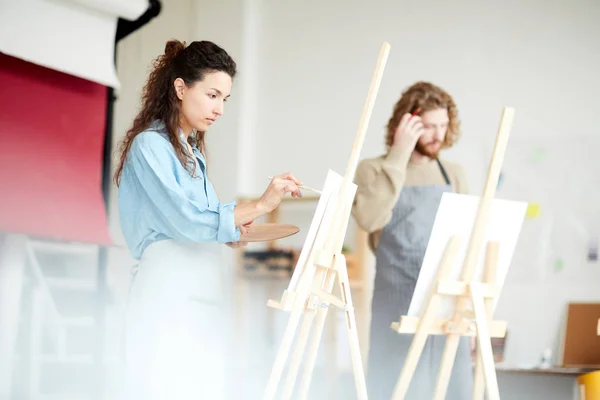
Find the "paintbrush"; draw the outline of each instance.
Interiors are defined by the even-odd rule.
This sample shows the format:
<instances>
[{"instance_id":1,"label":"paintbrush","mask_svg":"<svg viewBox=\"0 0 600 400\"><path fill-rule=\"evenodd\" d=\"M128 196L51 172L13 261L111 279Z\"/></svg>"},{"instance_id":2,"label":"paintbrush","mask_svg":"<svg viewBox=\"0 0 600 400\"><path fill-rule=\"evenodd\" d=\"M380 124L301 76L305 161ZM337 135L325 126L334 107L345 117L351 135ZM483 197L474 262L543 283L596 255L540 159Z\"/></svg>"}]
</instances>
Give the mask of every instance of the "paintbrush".
<instances>
[{"instance_id":1,"label":"paintbrush","mask_svg":"<svg viewBox=\"0 0 600 400\"><path fill-rule=\"evenodd\" d=\"M302 190L305 190L313 192L320 194L321 194L321 191L318 190L304 185L298 185L298 188ZM268 179L271 180L274 178L271 176L269 176Z\"/></svg>"}]
</instances>

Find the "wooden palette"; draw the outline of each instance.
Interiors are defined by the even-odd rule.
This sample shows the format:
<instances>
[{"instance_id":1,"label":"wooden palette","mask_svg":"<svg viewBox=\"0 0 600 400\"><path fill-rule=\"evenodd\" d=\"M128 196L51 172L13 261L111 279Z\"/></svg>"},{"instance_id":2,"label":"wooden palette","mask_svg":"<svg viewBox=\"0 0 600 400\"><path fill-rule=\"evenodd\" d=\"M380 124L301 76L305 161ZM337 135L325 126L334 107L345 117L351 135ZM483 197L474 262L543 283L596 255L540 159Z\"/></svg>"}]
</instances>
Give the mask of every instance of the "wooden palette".
<instances>
[{"instance_id":1,"label":"wooden palette","mask_svg":"<svg viewBox=\"0 0 600 400\"><path fill-rule=\"evenodd\" d=\"M294 225L273 223L266 223L262 224L253 224L249 226L249 232L241 235L239 240L243 242L256 242L271 241L291 236L299 232L300 228Z\"/></svg>"}]
</instances>

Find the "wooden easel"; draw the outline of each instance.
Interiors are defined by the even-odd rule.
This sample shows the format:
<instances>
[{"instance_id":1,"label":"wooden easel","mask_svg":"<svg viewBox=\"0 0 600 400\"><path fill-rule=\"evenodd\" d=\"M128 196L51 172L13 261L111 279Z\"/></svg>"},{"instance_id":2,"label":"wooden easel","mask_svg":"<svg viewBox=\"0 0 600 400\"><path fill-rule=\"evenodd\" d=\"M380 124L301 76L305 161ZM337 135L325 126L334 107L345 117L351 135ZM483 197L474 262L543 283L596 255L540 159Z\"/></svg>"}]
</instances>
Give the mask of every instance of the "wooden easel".
<instances>
[{"instance_id":1,"label":"wooden easel","mask_svg":"<svg viewBox=\"0 0 600 400\"><path fill-rule=\"evenodd\" d=\"M342 249L356 188L353 181L361 150L366 132L389 53L390 45L384 42L381 48L355 139L344 179L336 179L336 175L330 171L294 273L287 288L284 292L280 303L269 299L268 306L282 310L291 312L287 326L265 391L264 400L274 399L301 315L303 320L298 340L290 364L282 398L286 399L291 398L302 357L308 340L309 345L299 396L302 400L307 397L313 370L329 306L333 306L345 312L355 383L359 399L367 399L366 386L345 259ZM334 296L332 292L337 277L341 298ZM316 323L309 342L309 334L316 316Z\"/></svg>"},{"instance_id":2,"label":"wooden easel","mask_svg":"<svg viewBox=\"0 0 600 400\"><path fill-rule=\"evenodd\" d=\"M460 336L477 336L477 356L473 394L473 399L483 399L485 386L489 400L496 400L500 399L490 337L504 337L506 333L506 322L492 320L494 299L501 293L495 281L499 242L488 242L485 257L485 274L482 282L475 282L476 264L481 251L502 164L515 109L504 107L482 197L478 206L477 213L463 265L460 281L452 281L447 278L448 271L456 260L456 254L461 238L454 236L449 241L439 266L437 277L422 317L402 316L399 322L392 323L390 327L400 333L414 333L414 337L393 395L394 400L404 399L427 338L430 334L447 336L433 399L444 400L459 343ZM456 296L455 312L451 319L435 319L443 296Z\"/></svg>"}]
</instances>

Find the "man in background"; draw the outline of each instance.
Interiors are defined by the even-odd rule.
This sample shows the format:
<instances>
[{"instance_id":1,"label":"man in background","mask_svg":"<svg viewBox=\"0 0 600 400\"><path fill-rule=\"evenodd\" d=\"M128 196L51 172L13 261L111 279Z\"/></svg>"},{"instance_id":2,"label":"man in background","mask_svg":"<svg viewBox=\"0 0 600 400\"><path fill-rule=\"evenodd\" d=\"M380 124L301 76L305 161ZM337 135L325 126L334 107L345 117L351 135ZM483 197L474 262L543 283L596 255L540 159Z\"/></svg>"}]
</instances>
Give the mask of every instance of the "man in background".
<instances>
[{"instance_id":1,"label":"man in background","mask_svg":"<svg viewBox=\"0 0 600 400\"><path fill-rule=\"evenodd\" d=\"M352 214L360 227L369 233L369 246L376 256L376 268L372 304L372 314L367 375L369 398L375 400L391 398L414 335L400 334L390 329L390 324L407 314L442 194L446 192L468 193L464 171L458 164L439 159L439 151L452 147L458 140L460 129L457 108L451 96L441 88L428 82L418 82L406 89L396 104L387 126L386 154L360 162L354 179L358 187L353 206ZM406 399L431 399L433 395L445 342L445 336L429 336L406 395ZM471 398L473 380L469 341L466 337L461 339L445 399L450 400Z\"/></svg>"}]
</instances>

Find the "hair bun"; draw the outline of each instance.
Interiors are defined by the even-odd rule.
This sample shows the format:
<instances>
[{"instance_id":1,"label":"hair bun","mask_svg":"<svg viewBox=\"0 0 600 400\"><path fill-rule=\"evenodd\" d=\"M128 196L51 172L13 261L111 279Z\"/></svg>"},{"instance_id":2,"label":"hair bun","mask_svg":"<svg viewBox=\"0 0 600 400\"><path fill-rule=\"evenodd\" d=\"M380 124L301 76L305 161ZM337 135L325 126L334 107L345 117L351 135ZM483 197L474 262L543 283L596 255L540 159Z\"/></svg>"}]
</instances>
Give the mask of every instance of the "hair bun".
<instances>
[{"instance_id":1,"label":"hair bun","mask_svg":"<svg viewBox=\"0 0 600 400\"><path fill-rule=\"evenodd\" d=\"M183 42L176 40L171 40L166 43L165 50L165 54L166 58L171 59L177 57L180 53L184 51L185 47L185 42Z\"/></svg>"}]
</instances>

